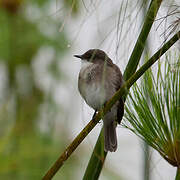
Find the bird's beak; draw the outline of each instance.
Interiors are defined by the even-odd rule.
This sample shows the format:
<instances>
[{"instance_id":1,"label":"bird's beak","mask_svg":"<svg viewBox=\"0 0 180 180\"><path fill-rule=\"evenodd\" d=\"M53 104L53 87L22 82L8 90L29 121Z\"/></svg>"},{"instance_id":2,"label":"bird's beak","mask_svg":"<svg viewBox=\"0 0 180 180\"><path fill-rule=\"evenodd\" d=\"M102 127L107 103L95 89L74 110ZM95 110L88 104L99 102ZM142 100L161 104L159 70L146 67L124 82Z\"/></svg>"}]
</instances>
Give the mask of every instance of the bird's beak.
<instances>
[{"instance_id":1,"label":"bird's beak","mask_svg":"<svg viewBox=\"0 0 180 180\"><path fill-rule=\"evenodd\" d=\"M74 55L74 57L82 59L82 55Z\"/></svg>"}]
</instances>

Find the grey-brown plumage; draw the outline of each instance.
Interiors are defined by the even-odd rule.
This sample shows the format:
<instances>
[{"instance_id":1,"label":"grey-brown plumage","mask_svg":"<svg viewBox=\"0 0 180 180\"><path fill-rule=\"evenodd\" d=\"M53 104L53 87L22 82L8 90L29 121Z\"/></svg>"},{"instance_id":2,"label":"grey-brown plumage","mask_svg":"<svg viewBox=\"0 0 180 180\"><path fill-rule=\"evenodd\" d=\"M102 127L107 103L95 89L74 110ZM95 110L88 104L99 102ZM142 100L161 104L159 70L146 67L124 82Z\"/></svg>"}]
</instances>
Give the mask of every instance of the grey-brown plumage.
<instances>
[{"instance_id":1,"label":"grey-brown plumage","mask_svg":"<svg viewBox=\"0 0 180 180\"><path fill-rule=\"evenodd\" d=\"M106 54L104 51L97 49L92 49L81 55L74 55L82 60L82 66L79 75L78 85L79 91L81 95L89 106L95 110L99 110L115 93L124 83L122 75L120 70L112 61ZM112 108L105 116L103 120L104 126L105 151L109 151L114 152L117 148L117 140L116 129L117 123L121 124L120 123L124 113L124 103L122 97Z\"/></svg>"}]
</instances>

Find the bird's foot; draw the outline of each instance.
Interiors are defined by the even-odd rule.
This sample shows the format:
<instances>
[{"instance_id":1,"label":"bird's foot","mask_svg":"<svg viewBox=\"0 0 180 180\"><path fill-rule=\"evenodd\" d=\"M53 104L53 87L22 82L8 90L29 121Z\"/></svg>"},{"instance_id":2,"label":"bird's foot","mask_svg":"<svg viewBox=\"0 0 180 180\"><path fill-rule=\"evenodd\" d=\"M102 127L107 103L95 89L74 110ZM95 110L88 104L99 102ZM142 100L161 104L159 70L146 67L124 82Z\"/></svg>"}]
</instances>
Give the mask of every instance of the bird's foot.
<instances>
[{"instance_id":1,"label":"bird's foot","mask_svg":"<svg viewBox=\"0 0 180 180\"><path fill-rule=\"evenodd\" d=\"M96 109L93 115L92 120L94 120L97 113L97 111Z\"/></svg>"}]
</instances>

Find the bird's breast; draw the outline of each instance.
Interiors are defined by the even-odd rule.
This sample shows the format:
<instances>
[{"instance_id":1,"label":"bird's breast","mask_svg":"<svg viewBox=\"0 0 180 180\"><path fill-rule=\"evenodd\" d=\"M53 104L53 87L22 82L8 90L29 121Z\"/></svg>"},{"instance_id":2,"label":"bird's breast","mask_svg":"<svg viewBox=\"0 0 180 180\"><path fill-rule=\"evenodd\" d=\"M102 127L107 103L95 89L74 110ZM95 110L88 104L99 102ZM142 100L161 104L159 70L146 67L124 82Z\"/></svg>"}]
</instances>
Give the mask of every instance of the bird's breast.
<instances>
[{"instance_id":1,"label":"bird's breast","mask_svg":"<svg viewBox=\"0 0 180 180\"><path fill-rule=\"evenodd\" d=\"M96 71L97 69L96 65L92 64L85 68L81 68L79 75L78 86L79 90L81 95L89 106L96 110L100 109L105 102L106 101L105 94L105 90L103 84L103 82L98 79L101 79L97 77L99 74L100 73Z\"/></svg>"}]
</instances>

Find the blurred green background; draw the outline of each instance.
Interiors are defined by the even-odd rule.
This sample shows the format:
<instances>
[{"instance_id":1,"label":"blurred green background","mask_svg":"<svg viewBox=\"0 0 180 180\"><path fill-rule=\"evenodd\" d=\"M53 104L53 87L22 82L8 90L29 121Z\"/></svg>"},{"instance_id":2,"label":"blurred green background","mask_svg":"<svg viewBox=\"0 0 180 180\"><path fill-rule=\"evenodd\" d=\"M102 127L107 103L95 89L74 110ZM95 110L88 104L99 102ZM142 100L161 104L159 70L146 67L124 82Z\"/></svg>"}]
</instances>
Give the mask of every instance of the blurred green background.
<instances>
[{"instance_id":1,"label":"blurred green background","mask_svg":"<svg viewBox=\"0 0 180 180\"><path fill-rule=\"evenodd\" d=\"M1 0L0 3L0 165L0 179L8 180L13 179L21 180L36 179L40 179L57 157L59 153L64 149L66 139L62 138L61 134L69 136L66 128L61 128L57 138L55 138L55 125L54 120L59 112L61 111L61 107L57 106L55 101L53 100L51 91L41 85L39 81L41 81L38 73L45 62L46 55L50 53L50 61L47 66L45 73L47 77L40 78L50 78L59 83L62 79L62 74L57 65L67 51L68 39L67 34L63 31L59 32L59 29L62 24L55 16L49 14L49 9L53 2L50 0L33 0L29 1L21 0ZM68 172L69 166L68 164L56 178L66 177L66 179L71 179L77 167L73 163L77 164L78 160L75 157L70 159L69 164L71 164L71 173ZM78 2L72 7L72 1L63 0L62 3L65 11L71 9L74 14L77 12ZM45 124L44 131L41 124ZM60 121L62 119L58 116ZM53 82L51 87L53 88Z\"/></svg>"}]
</instances>

